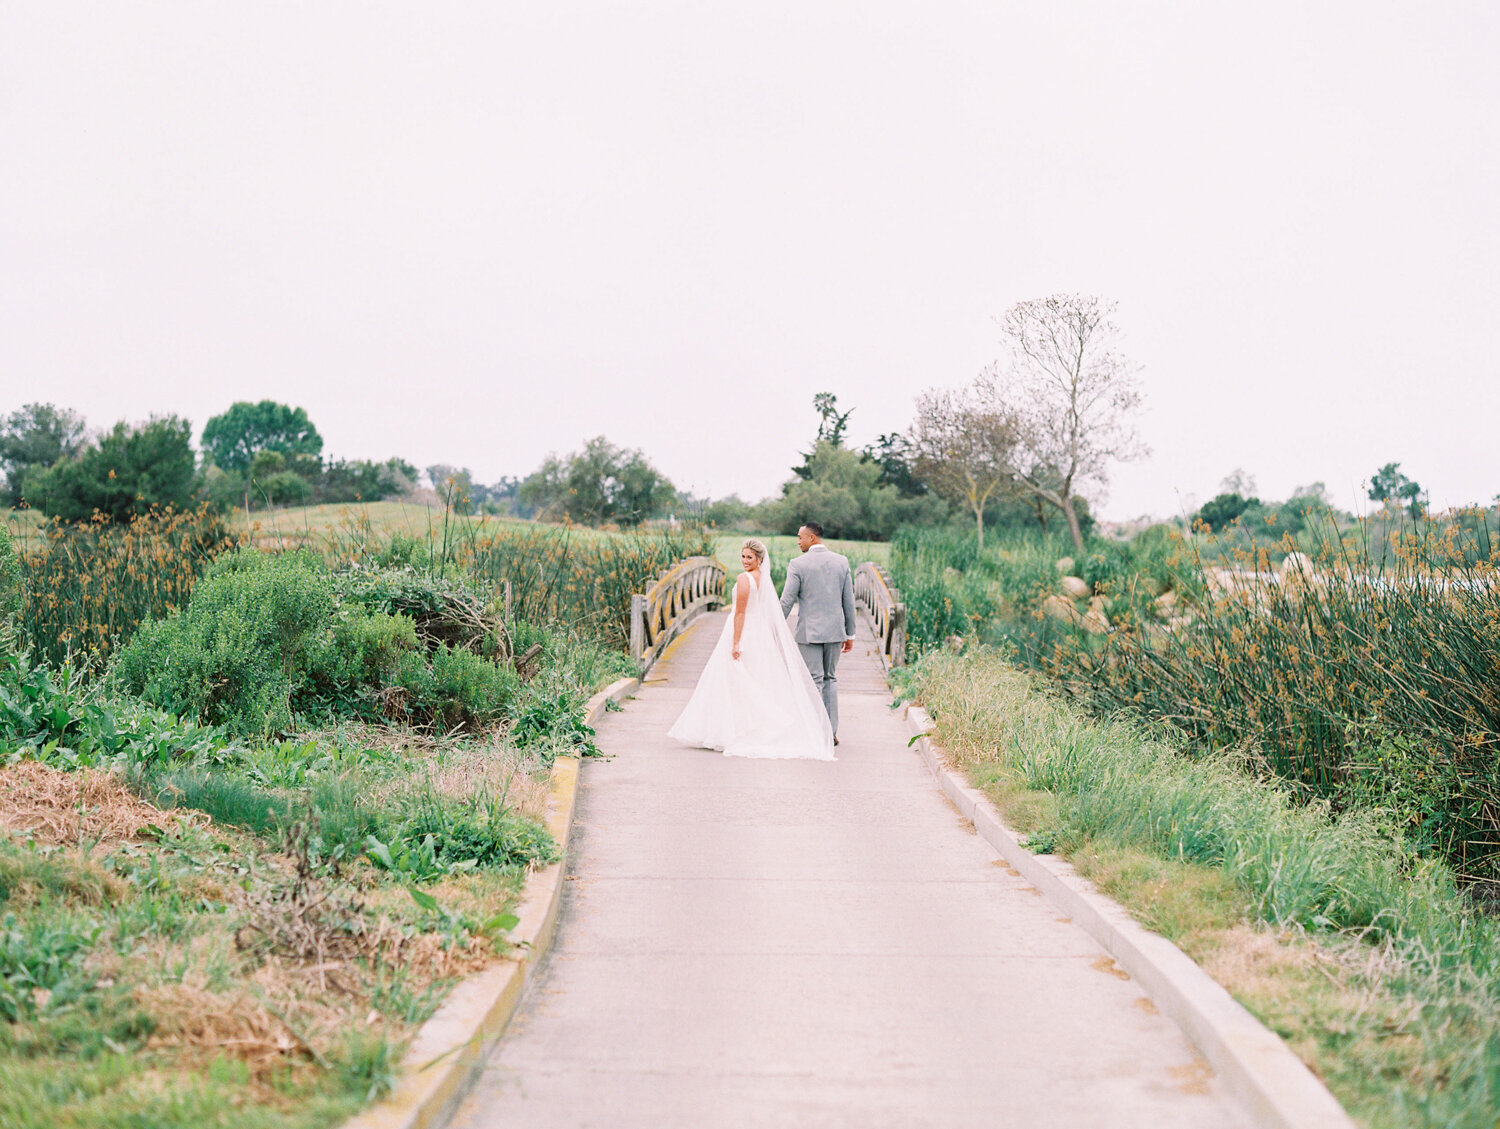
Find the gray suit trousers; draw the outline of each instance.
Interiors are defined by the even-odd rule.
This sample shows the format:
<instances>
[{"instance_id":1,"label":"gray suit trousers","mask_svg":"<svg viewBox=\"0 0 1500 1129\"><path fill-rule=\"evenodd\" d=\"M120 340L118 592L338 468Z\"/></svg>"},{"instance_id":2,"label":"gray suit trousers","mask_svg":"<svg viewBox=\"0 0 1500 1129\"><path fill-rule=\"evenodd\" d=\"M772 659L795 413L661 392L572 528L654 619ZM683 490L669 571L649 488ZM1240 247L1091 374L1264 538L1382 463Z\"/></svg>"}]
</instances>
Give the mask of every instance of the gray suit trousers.
<instances>
[{"instance_id":1,"label":"gray suit trousers","mask_svg":"<svg viewBox=\"0 0 1500 1129\"><path fill-rule=\"evenodd\" d=\"M798 643L798 649L819 692L828 715L833 732L837 735L839 719L838 711L836 670L844 644L840 641L821 643Z\"/></svg>"}]
</instances>

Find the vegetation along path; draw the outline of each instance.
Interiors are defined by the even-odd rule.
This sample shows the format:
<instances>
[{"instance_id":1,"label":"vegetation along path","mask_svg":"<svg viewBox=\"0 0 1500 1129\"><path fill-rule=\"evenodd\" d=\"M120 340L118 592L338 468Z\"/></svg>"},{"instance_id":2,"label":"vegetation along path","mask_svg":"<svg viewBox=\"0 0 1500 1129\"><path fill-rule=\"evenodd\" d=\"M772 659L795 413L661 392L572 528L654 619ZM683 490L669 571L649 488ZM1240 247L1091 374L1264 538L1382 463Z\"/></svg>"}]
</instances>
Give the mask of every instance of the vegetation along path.
<instances>
[{"instance_id":1,"label":"vegetation along path","mask_svg":"<svg viewBox=\"0 0 1500 1129\"><path fill-rule=\"evenodd\" d=\"M601 723L598 740L611 759L585 763L559 938L534 988L453 1124L464 1129L510 1126L861 1126L1238 1126L1247 1122L1184 1037L1090 939L1006 867L941 795L922 766L890 701L873 641L864 638L840 666L842 729L837 763L748 761L677 747L665 737L720 632L722 614L703 618L660 662L637 697Z\"/></svg>"}]
</instances>

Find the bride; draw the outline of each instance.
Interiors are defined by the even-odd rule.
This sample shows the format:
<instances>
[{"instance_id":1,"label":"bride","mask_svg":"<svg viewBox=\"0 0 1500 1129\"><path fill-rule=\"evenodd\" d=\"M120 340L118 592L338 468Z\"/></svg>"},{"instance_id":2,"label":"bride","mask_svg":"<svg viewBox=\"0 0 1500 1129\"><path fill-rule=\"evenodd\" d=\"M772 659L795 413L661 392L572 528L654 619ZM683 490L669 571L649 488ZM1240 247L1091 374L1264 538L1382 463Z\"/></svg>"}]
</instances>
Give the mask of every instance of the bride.
<instances>
[{"instance_id":1,"label":"bride","mask_svg":"<svg viewBox=\"0 0 1500 1129\"><path fill-rule=\"evenodd\" d=\"M720 750L729 757L834 759L833 737L827 713L789 630L774 585L767 574L767 548L761 541L751 538L743 543L741 560L744 570L735 584L734 609L688 703L668 735L686 746Z\"/></svg>"}]
</instances>

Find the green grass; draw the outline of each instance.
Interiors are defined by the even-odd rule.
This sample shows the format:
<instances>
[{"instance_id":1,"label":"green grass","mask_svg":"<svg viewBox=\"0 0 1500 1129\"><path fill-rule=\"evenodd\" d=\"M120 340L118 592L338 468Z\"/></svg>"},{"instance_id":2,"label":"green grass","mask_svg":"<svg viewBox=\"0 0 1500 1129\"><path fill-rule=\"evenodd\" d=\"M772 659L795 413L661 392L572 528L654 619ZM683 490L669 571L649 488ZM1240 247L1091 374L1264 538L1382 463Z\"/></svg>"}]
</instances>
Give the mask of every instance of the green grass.
<instances>
[{"instance_id":1,"label":"green grass","mask_svg":"<svg viewBox=\"0 0 1500 1129\"><path fill-rule=\"evenodd\" d=\"M1283 785L1250 777L1228 756L1185 756L1179 739L1132 721L1095 719L1048 692L991 652L967 655L929 654L902 675L903 692L928 706L938 726L937 736L1020 829L1070 859L1148 924L1176 940L1298 1051L1361 1123L1374 1127L1447 1126L1493 1129L1500 1098L1500 922L1480 912L1459 892L1449 869L1409 848L1389 818L1364 810L1334 816L1325 805L1298 803Z\"/></svg>"}]
</instances>

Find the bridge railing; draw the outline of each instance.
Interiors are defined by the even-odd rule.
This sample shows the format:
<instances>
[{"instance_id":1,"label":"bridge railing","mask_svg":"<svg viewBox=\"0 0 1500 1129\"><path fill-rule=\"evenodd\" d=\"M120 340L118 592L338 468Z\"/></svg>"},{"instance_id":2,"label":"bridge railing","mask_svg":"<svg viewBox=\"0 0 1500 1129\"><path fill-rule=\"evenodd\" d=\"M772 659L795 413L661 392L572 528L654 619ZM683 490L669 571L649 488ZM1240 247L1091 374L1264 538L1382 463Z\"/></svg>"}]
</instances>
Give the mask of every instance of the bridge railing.
<instances>
[{"instance_id":1,"label":"bridge railing","mask_svg":"<svg viewBox=\"0 0 1500 1129\"><path fill-rule=\"evenodd\" d=\"M660 574L658 581L644 594L632 594L630 618L630 652L643 676L659 658L666 646L700 614L724 604L725 567L713 557L697 556L682 560Z\"/></svg>"},{"instance_id":2,"label":"bridge railing","mask_svg":"<svg viewBox=\"0 0 1500 1129\"><path fill-rule=\"evenodd\" d=\"M853 579L856 602L864 607L872 620L876 637L882 647L882 660L887 668L905 665L906 658L906 609L899 590L892 585L889 574L883 566L867 561L856 569Z\"/></svg>"}]
</instances>

